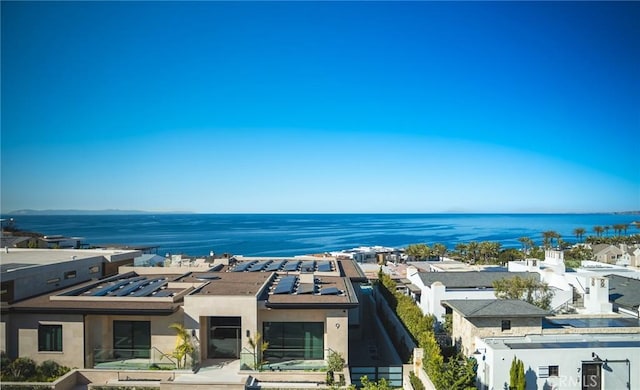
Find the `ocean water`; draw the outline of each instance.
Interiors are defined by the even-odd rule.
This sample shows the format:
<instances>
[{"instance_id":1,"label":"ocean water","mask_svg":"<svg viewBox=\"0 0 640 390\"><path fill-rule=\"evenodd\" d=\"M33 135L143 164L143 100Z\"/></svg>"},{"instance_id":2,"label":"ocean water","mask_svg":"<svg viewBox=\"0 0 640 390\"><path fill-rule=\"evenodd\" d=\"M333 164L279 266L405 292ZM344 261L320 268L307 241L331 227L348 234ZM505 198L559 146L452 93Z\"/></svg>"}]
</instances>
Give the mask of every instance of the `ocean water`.
<instances>
[{"instance_id":1,"label":"ocean water","mask_svg":"<svg viewBox=\"0 0 640 390\"><path fill-rule=\"evenodd\" d=\"M206 255L210 252L240 254L250 256L287 256L316 253L374 245L401 247L414 243L443 243L451 250L459 242L480 241L498 241L505 247L520 247L518 237L527 236L540 245L543 231L553 230L561 234L564 240L574 243L573 229L582 226L590 236L595 225L601 226L632 222L640 219L639 215L603 214L157 214L138 214L134 215L106 215L12 216L20 229L50 235L80 236L89 244L105 244L150 245L158 247L158 254L184 254L196 256ZM632 224L627 233L640 233Z\"/></svg>"}]
</instances>

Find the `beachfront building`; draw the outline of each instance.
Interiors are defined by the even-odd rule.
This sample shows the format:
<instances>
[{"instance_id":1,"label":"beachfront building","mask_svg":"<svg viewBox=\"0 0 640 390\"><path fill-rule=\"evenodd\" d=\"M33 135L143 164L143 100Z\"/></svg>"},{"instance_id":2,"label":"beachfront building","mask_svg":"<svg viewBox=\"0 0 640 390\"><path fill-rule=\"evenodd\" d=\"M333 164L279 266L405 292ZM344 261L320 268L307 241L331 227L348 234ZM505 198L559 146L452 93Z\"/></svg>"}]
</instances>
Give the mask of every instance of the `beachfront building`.
<instances>
[{"instance_id":1,"label":"beachfront building","mask_svg":"<svg viewBox=\"0 0 640 390\"><path fill-rule=\"evenodd\" d=\"M222 268L212 264L208 270L194 267L122 267L119 274L96 280L88 280L73 286L15 302L8 306L4 339L8 341L6 351L10 357L25 356L40 362L51 359L70 367L117 369L161 366L179 363L171 356L176 346L176 332L169 327L174 323L182 324L195 345L195 351L187 362L193 366L216 360L240 360L245 369L253 369L257 361L268 361L268 369L277 370L323 368L330 353L335 352L349 360L349 327L359 325L358 298L353 283L367 281L350 260L341 261L331 258L244 259L240 263L231 259ZM256 351L251 346L250 339L255 341L259 334L268 344L266 351Z\"/></svg>"},{"instance_id":2,"label":"beachfront building","mask_svg":"<svg viewBox=\"0 0 640 390\"><path fill-rule=\"evenodd\" d=\"M634 389L640 382L640 321L636 318L613 314L605 316L565 315L550 316L540 309L525 302L497 300L477 301L454 300L443 303L453 309L453 338L465 355L473 357L478 361L477 384L479 389L501 389L509 386L511 361L515 358L523 361L527 389L572 389L579 390Z\"/></svg>"}]
</instances>

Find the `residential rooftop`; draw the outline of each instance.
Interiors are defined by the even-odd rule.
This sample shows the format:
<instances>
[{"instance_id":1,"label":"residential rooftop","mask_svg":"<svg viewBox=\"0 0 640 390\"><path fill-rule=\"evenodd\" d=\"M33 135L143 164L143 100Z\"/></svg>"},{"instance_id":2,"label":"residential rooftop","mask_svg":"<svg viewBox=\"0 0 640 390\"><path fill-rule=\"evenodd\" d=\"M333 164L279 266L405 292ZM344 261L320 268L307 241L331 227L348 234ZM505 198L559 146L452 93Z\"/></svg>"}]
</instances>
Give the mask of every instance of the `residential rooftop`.
<instances>
[{"instance_id":1,"label":"residential rooftop","mask_svg":"<svg viewBox=\"0 0 640 390\"><path fill-rule=\"evenodd\" d=\"M99 257L103 257L108 261L117 261L120 256L128 257L139 252L134 250L118 250L96 249L40 249L18 248L5 248L0 254L0 258L1 262L0 269L2 273L9 272L29 267L47 265L77 260L85 258Z\"/></svg>"},{"instance_id":2,"label":"residential rooftop","mask_svg":"<svg viewBox=\"0 0 640 390\"><path fill-rule=\"evenodd\" d=\"M640 334L590 333L592 334L564 334L542 335L529 335L521 337L507 337L487 338L483 339L484 343L491 348L497 350L516 349L541 349L545 350L552 349L596 348L626 348L635 349L640 348Z\"/></svg>"},{"instance_id":3,"label":"residential rooftop","mask_svg":"<svg viewBox=\"0 0 640 390\"><path fill-rule=\"evenodd\" d=\"M419 275L422 281L425 286L429 286L438 281L448 288L469 288L473 289L484 288L492 288L494 281L506 278L513 278L517 276L524 278L531 278L539 280L540 276L536 273L522 272L494 272L471 271L467 272L420 272Z\"/></svg>"},{"instance_id":4,"label":"residential rooftop","mask_svg":"<svg viewBox=\"0 0 640 390\"><path fill-rule=\"evenodd\" d=\"M448 306L459 313L468 318L491 317L500 317L508 314L509 317L545 317L551 313L526 302L521 300L501 299L486 299L472 300L462 299L460 300L451 300L443 301L442 304Z\"/></svg>"}]
</instances>

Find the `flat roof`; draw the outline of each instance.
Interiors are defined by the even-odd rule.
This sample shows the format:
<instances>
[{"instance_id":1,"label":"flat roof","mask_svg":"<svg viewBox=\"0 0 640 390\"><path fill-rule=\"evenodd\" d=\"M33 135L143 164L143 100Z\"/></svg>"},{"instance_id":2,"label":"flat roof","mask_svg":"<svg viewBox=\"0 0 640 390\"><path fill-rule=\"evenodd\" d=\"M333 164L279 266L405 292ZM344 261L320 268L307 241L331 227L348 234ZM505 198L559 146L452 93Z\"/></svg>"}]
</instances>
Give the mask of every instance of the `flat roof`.
<instances>
[{"instance_id":1,"label":"flat roof","mask_svg":"<svg viewBox=\"0 0 640 390\"><path fill-rule=\"evenodd\" d=\"M272 273L260 272L193 272L178 279L179 282L194 283L207 283L190 295L195 296L233 296L237 295L244 296L257 295L262 288L266 281L272 277Z\"/></svg>"},{"instance_id":2,"label":"flat roof","mask_svg":"<svg viewBox=\"0 0 640 390\"><path fill-rule=\"evenodd\" d=\"M348 308L357 306L358 301L348 277L326 276L316 277L313 283L303 283L296 275L278 275L270 284L266 299L266 306L273 308L312 308L317 307Z\"/></svg>"},{"instance_id":3,"label":"flat roof","mask_svg":"<svg viewBox=\"0 0 640 390\"><path fill-rule=\"evenodd\" d=\"M636 327L640 327L640 319L627 317L579 317L559 318L550 317L543 319L542 325L544 329L554 329L577 328L615 328Z\"/></svg>"},{"instance_id":4,"label":"flat roof","mask_svg":"<svg viewBox=\"0 0 640 390\"><path fill-rule=\"evenodd\" d=\"M565 349L588 348L640 348L640 334L634 333L617 334L615 333L594 333L590 334L565 334L543 335L530 335L521 337L489 338L483 339L484 343L489 347L496 350L513 349Z\"/></svg>"},{"instance_id":5,"label":"flat roof","mask_svg":"<svg viewBox=\"0 0 640 390\"><path fill-rule=\"evenodd\" d=\"M138 252L131 250L116 250L94 249L42 249L20 248L9 248L0 252L0 263L2 266L2 273L29 267L47 265L69 261L80 260L95 257L103 257L108 260L110 256L119 255L130 253L133 254Z\"/></svg>"}]
</instances>

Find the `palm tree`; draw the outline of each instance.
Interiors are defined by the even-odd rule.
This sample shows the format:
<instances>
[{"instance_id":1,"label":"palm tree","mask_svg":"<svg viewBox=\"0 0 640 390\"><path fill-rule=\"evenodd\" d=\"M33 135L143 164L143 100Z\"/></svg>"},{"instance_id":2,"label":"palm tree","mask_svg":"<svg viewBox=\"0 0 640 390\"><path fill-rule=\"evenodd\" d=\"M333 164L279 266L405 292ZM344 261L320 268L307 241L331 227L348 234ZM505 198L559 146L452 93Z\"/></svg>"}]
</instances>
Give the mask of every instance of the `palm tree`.
<instances>
[{"instance_id":1,"label":"palm tree","mask_svg":"<svg viewBox=\"0 0 640 390\"><path fill-rule=\"evenodd\" d=\"M553 243L554 239L562 237L556 232L554 231L546 231L542 233L543 237L543 245L547 248L553 247Z\"/></svg>"},{"instance_id":2,"label":"palm tree","mask_svg":"<svg viewBox=\"0 0 640 390\"><path fill-rule=\"evenodd\" d=\"M627 235L627 232L629 225L624 223L622 225L621 223L621 228L624 232L625 235Z\"/></svg>"},{"instance_id":3,"label":"palm tree","mask_svg":"<svg viewBox=\"0 0 640 390\"><path fill-rule=\"evenodd\" d=\"M255 337L248 337L248 342L254 353L254 365L253 370L260 370L264 364L262 360L262 354L268 349L269 343L265 341L262 341L262 336L260 332L256 332Z\"/></svg>"},{"instance_id":4,"label":"palm tree","mask_svg":"<svg viewBox=\"0 0 640 390\"><path fill-rule=\"evenodd\" d=\"M172 355L177 361L177 368L184 368L186 365L187 358L195 349L191 341L191 336L188 331L183 324L179 323L174 323L168 326L176 332L177 340L176 347Z\"/></svg>"},{"instance_id":5,"label":"palm tree","mask_svg":"<svg viewBox=\"0 0 640 390\"><path fill-rule=\"evenodd\" d=\"M528 237L519 237L518 240L521 244L522 246L523 258L526 258L527 253L528 255L529 244L531 241L532 240Z\"/></svg>"},{"instance_id":6,"label":"palm tree","mask_svg":"<svg viewBox=\"0 0 640 390\"><path fill-rule=\"evenodd\" d=\"M440 243L435 243L432 247L432 252L438 256L438 260L442 260L442 259L445 255L447 251L447 247L444 244Z\"/></svg>"},{"instance_id":7,"label":"palm tree","mask_svg":"<svg viewBox=\"0 0 640 390\"><path fill-rule=\"evenodd\" d=\"M608 235L609 231L611 227L607 225L606 224L603 228L606 235Z\"/></svg>"},{"instance_id":8,"label":"palm tree","mask_svg":"<svg viewBox=\"0 0 640 390\"><path fill-rule=\"evenodd\" d=\"M597 237L601 237L604 230L605 229L601 226L594 226L593 231L596 233Z\"/></svg>"},{"instance_id":9,"label":"palm tree","mask_svg":"<svg viewBox=\"0 0 640 390\"><path fill-rule=\"evenodd\" d=\"M580 241L582 240L582 238L585 233L585 229L580 227L575 229L574 228L573 232L576 237L577 240Z\"/></svg>"},{"instance_id":10,"label":"palm tree","mask_svg":"<svg viewBox=\"0 0 640 390\"><path fill-rule=\"evenodd\" d=\"M467 254L469 261L474 263L477 261L479 250L479 245L476 241L472 241L467 244Z\"/></svg>"}]
</instances>

